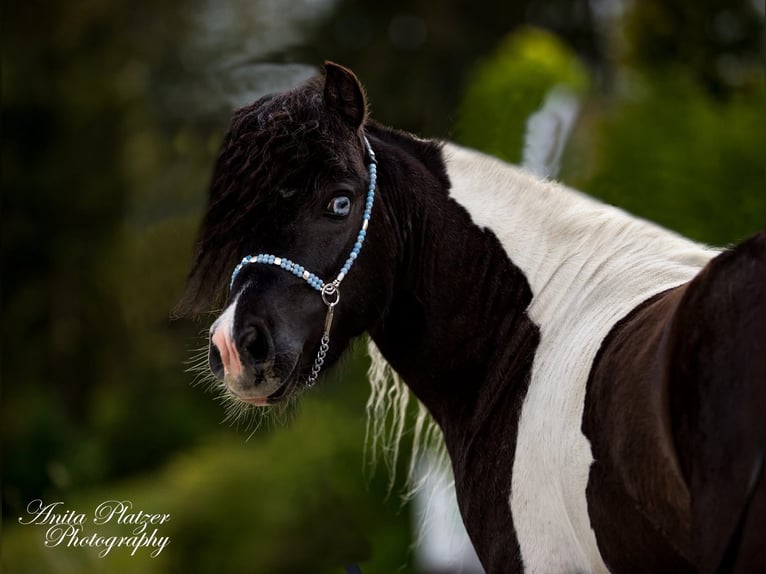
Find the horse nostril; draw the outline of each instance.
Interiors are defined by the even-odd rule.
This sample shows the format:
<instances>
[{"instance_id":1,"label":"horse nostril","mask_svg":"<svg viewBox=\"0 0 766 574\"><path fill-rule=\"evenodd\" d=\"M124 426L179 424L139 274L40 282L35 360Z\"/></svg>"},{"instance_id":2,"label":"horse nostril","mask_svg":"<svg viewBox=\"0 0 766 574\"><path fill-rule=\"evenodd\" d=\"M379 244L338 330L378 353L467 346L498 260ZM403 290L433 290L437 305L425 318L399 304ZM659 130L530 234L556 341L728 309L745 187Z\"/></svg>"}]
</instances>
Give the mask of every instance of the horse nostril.
<instances>
[{"instance_id":1,"label":"horse nostril","mask_svg":"<svg viewBox=\"0 0 766 574\"><path fill-rule=\"evenodd\" d=\"M254 323L245 327L239 335L237 345L244 359L248 361L255 368L259 368L265 363L273 358L274 354L273 344L268 330L261 323Z\"/></svg>"},{"instance_id":2,"label":"horse nostril","mask_svg":"<svg viewBox=\"0 0 766 574\"><path fill-rule=\"evenodd\" d=\"M216 345L211 342L209 346L209 350L208 361L211 372L219 379L223 379L225 374L221 354Z\"/></svg>"}]
</instances>

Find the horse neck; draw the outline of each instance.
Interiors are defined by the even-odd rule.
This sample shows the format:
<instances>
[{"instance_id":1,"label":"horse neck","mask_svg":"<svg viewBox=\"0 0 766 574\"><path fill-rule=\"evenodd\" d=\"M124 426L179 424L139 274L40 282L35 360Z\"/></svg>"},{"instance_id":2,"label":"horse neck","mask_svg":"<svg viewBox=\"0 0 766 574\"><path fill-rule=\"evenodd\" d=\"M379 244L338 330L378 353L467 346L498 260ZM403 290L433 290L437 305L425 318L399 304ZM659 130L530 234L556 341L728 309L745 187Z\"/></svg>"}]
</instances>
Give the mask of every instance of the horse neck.
<instances>
[{"instance_id":1,"label":"horse neck","mask_svg":"<svg viewBox=\"0 0 766 574\"><path fill-rule=\"evenodd\" d=\"M465 430L482 421L480 413L492 408L494 389L503 384L506 394L517 393L513 381L522 381L529 368L537 338L536 329L524 312L532 298L528 283L520 271L508 258L497 237L473 224L467 211L449 197L449 182L440 148L434 148L440 161L422 161L416 149L429 143L408 140L408 148L373 142L380 161L380 204L392 226L391 235L396 237L399 265L394 293L381 321L369 332L388 361L431 413L443 431L449 448L451 442L464 440ZM496 341L506 341L507 345L497 345Z\"/></svg>"},{"instance_id":2,"label":"horse neck","mask_svg":"<svg viewBox=\"0 0 766 574\"><path fill-rule=\"evenodd\" d=\"M381 155L382 201L396 227L402 264L393 298L383 321L370 333L384 355L438 421L449 444L451 429L462 431L483 424L484 414L493 411L501 400L510 408L516 408L526 389L542 331L569 330L574 322L586 325L581 337L594 339L596 347L606 332L601 333L642 301L663 290L687 282L713 254L680 237L553 183L542 181L500 161L448 144L441 153L446 178L431 164L427 169L409 149L383 146Z\"/></svg>"}]
</instances>

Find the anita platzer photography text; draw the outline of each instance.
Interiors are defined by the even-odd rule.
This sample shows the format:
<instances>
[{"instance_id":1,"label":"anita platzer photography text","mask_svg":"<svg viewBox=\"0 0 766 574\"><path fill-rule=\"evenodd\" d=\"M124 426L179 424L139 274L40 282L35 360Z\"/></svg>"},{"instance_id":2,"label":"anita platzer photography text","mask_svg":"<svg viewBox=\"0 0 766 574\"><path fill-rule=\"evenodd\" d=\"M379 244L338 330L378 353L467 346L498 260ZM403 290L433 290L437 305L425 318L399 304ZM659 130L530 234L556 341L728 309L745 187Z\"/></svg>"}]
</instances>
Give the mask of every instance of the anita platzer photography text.
<instances>
[{"instance_id":1,"label":"anita platzer photography text","mask_svg":"<svg viewBox=\"0 0 766 574\"><path fill-rule=\"evenodd\" d=\"M757 437L766 407L731 382L721 400L704 400L722 411L706 433L689 433L686 407L703 403L683 394L644 400L637 382L647 365L678 365L673 356L644 361L654 347L636 344L628 317L651 320L655 335L674 314L676 290L708 263L739 244L744 258L761 243L744 243L766 225L766 81L763 59L764 0L153 0L35 0L3 3L0 237L2 574L385 574L484 574L498 572L717 571L694 562L698 550L741 560L766 537L746 522L763 518ZM745 346L761 344L756 281L742 323L754 329L745 336L711 327L721 340L697 344L715 364L683 373L760 373L743 362L766 356ZM733 299L735 272L714 273L723 283L720 310ZM731 457L705 466L694 455L712 444ZM667 338L693 346L680 327L705 314L690 311ZM738 483L721 488L710 469L729 469ZM665 557L676 559L676 569L626 563ZM657 405L680 409L679 417L641 411ZM690 512L691 500L713 501L721 507ZM708 539L690 532L698 516L710 530ZM709 486L708 496L690 496L688 487ZM658 451L645 437L667 438ZM641 426L667 421L672 430Z\"/></svg>"},{"instance_id":2,"label":"anita platzer photography text","mask_svg":"<svg viewBox=\"0 0 766 574\"><path fill-rule=\"evenodd\" d=\"M83 512L69 508L61 501L45 504L41 499L30 501L27 507L27 515L17 518L20 525L38 528L42 533L45 547L90 548L98 549L98 557L105 557L116 548L124 548L132 555L143 549L153 558L157 557L170 542L170 537L161 535L160 527L171 519L170 514L155 514L133 509L132 502L111 500L99 504L91 513ZM111 526L116 529L128 531L126 535L103 534L103 526Z\"/></svg>"}]
</instances>

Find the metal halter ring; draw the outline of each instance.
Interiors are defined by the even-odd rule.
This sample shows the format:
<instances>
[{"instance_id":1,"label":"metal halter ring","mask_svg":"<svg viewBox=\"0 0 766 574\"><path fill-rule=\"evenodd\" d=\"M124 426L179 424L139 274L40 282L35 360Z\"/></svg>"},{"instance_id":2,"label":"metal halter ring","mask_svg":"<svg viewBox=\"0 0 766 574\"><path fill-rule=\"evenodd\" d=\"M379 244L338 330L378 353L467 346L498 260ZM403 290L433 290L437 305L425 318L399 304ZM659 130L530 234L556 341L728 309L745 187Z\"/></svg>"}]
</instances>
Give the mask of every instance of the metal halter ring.
<instances>
[{"instance_id":1,"label":"metal halter ring","mask_svg":"<svg viewBox=\"0 0 766 574\"><path fill-rule=\"evenodd\" d=\"M331 308L337 305L340 299L340 295L338 287L334 282L330 282L324 284L321 289L321 296L323 301L327 306Z\"/></svg>"}]
</instances>

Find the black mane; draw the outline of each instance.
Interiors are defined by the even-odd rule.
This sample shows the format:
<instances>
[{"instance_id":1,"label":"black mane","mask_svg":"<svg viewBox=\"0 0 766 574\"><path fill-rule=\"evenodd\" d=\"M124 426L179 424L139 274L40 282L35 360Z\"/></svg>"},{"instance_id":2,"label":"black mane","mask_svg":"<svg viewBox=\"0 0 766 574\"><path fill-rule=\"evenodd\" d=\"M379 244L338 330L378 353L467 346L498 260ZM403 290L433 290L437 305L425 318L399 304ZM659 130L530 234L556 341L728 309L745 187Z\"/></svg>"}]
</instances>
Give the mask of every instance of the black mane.
<instances>
[{"instance_id":1,"label":"black mane","mask_svg":"<svg viewBox=\"0 0 766 574\"><path fill-rule=\"evenodd\" d=\"M439 187L445 191L449 190L451 184L446 171L442 151L445 143L439 140L430 140L418 138L408 132L388 127L381 124L374 120L367 120L366 131L377 140L390 145L410 156L417 159L435 178L439 184ZM386 166L390 169L396 166Z\"/></svg>"}]
</instances>

